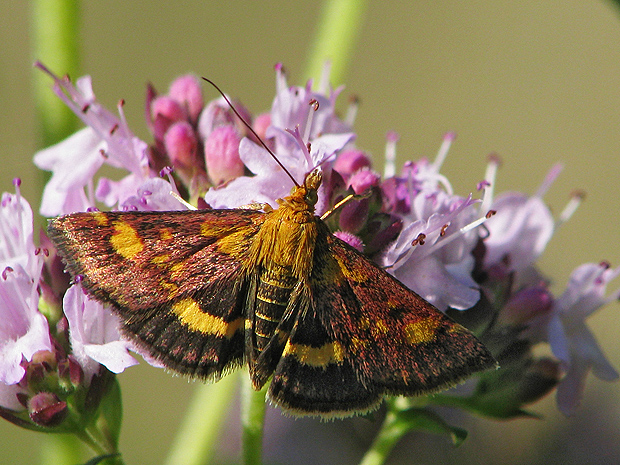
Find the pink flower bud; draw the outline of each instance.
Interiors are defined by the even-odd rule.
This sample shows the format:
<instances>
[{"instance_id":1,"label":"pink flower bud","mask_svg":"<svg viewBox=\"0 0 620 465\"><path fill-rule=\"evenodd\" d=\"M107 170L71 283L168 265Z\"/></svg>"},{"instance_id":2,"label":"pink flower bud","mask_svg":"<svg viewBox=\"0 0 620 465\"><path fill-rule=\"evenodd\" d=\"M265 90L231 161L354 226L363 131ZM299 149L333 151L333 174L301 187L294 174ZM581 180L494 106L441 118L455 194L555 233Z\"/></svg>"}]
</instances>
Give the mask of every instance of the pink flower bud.
<instances>
[{"instance_id":1,"label":"pink flower bud","mask_svg":"<svg viewBox=\"0 0 620 465\"><path fill-rule=\"evenodd\" d=\"M263 113L254 118L252 126L254 130L258 135L266 144L271 150L275 150L275 137L267 137L267 131L270 126L272 122L270 113ZM254 142L260 145L259 141L254 134L249 131L244 132L248 138Z\"/></svg>"},{"instance_id":2,"label":"pink flower bud","mask_svg":"<svg viewBox=\"0 0 620 465\"><path fill-rule=\"evenodd\" d=\"M365 192L370 188L378 186L380 182L380 175L372 170L365 168L359 170L354 172L349 179L348 185L353 188L355 194L359 195Z\"/></svg>"},{"instance_id":3,"label":"pink flower bud","mask_svg":"<svg viewBox=\"0 0 620 465\"><path fill-rule=\"evenodd\" d=\"M362 253L364 249L364 245L362 239L355 235L344 231L337 231L332 234L337 237L351 246L361 253Z\"/></svg>"},{"instance_id":4,"label":"pink flower bud","mask_svg":"<svg viewBox=\"0 0 620 465\"><path fill-rule=\"evenodd\" d=\"M170 97L164 96L159 96L152 101L150 109L151 113L152 125L153 134L156 140L162 140L169 127L175 122L185 120L187 116L186 112L180 103Z\"/></svg>"},{"instance_id":5,"label":"pink flower bud","mask_svg":"<svg viewBox=\"0 0 620 465\"><path fill-rule=\"evenodd\" d=\"M553 296L545 287L529 287L521 290L511 296L504 306L499 317L503 323L516 325L523 324L535 317L543 314L549 311L553 302Z\"/></svg>"},{"instance_id":6,"label":"pink flower bud","mask_svg":"<svg viewBox=\"0 0 620 465\"><path fill-rule=\"evenodd\" d=\"M187 112L191 122L196 123L204 105L200 81L194 75L184 75L174 80L170 86L168 95L173 99L180 103Z\"/></svg>"},{"instance_id":7,"label":"pink flower bud","mask_svg":"<svg viewBox=\"0 0 620 465\"><path fill-rule=\"evenodd\" d=\"M56 426L62 422L67 415L68 411L66 402L62 401L54 394L47 392L40 392L31 398L28 402L28 412L31 419L36 424L47 427L51 427Z\"/></svg>"},{"instance_id":8,"label":"pink flower bud","mask_svg":"<svg viewBox=\"0 0 620 465\"><path fill-rule=\"evenodd\" d=\"M164 146L170 160L174 168L183 171L191 171L197 160L197 149L198 143L195 132L190 124L184 120L171 125L164 137Z\"/></svg>"},{"instance_id":9,"label":"pink flower bud","mask_svg":"<svg viewBox=\"0 0 620 465\"><path fill-rule=\"evenodd\" d=\"M363 168L368 168L372 165L369 159L361 150L344 150L338 157L334 163L333 168L337 171L347 180L355 172Z\"/></svg>"},{"instance_id":10,"label":"pink flower bud","mask_svg":"<svg viewBox=\"0 0 620 465\"><path fill-rule=\"evenodd\" d=\"M217 127L214 129L204 143L204 150L207 172L213 184L218 185L236 178L244 174L244 166L239 156L239 147L240 139L234 127L229 125Z\"/></svg>"}]
</instances>

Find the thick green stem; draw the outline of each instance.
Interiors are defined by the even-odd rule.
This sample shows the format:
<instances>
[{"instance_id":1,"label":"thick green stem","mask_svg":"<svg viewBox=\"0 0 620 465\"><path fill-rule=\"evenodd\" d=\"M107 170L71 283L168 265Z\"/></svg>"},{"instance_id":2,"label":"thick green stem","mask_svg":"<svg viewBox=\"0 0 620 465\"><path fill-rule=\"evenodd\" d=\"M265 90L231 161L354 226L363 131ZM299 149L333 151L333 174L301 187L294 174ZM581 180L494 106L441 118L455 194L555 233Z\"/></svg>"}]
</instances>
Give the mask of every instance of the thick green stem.
<instances>
[{"instance_id":1,"label":"thick green stem","mask_svg":"<svg viewBox=\"0 0 620 465\"><path fill-rule=\"evenodd\" d=\"M346 72L353 57L353 52L363 24L368 1L364 0L325 0L316 33L309 52L305 73L306 77L318 80L322 74L323 67L328 59L331 63L330 81L336 86L343 82Z\"/></svg>"},{"instance_id":2,"label":"thick green stem","mask_svg":"<svg viewBox=\"0 0 620 465\"><path fill-rule=\"evenodd\" d=\"M262 450L264 419L265 415L266 405L265 399L266 387L259 391L253 389L251 381L248 376L244 376L244 380L242 384L242 414L242 456L244 465L260 465L262 462Z\"/></svg>"},{"instance_id":3,"label":"thick green stem","mask_svg":"<svg viewBox=\"0 0 620 465\"><path fill-rule=\"evenodd\" d=\"M395 413L388 411L381 428L369 449L361 460L360 465L380 465L384 464L391 451L398 441L407 433L408 429L404 423L399 421Z\"/></svg>"},{"instance_id":4,"label":"thick green stem","mask_svg":"<svg viewBox=\"0 0 620 465\"><path fill-rule=\"evenodd\" d=\"M167 459L164 465L203 465L210 462L213 451L213 447L219 436L223 420L229 409L230 404L236 390L239 378L239 372L227 376L213 384L200 384L196 386L193 399L188 408L185 416L174 441Z\"/></svg>"},{"instance_id":5,"label":"thick green stem","mask_svg":"<svg viewBox=\"0 0 620 465\"><path fill-rule=\"evenodd\" d=\"M58 74L67 74L73 77L77 77L79 62L79 43L78 39L79 17L79 0L31 0L31 27L32 55L33 61L38 60L44 63ZM37 114L37 119L40 132L40 146L47 146L57 142L74 132L77 126L77 119L70 110L50 91L50 79L39 71L34 69L33 84L33 91Z\"/></svg>"}]
</instances>

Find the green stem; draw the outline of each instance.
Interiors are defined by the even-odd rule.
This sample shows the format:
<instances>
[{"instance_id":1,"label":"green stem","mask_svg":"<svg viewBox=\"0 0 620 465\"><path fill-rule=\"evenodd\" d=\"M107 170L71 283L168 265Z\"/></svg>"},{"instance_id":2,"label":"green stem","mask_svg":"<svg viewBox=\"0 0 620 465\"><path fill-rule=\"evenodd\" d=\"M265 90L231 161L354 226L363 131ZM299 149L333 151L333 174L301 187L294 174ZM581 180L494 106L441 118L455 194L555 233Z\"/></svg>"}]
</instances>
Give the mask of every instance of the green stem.
<instances>
[{"instance_id":1,"label":"green stem","mask_svg":"<svg viewBox=\"0 0 620 465\"><path fill-rule=\"evenodd\" d=\"M82 457L83 449L79 440L76 436L69 434L45 434L42 439L39 463L42 465L74 465L82 462Z\"/></svg>"},{"instance_id":2,"label":"green stem","mask_svg":"<svg viewBox=\"0 0 620 465\"><path fill-rule=\"evenodd\" d=\"M194 395L164 465L200 465L209 463L211 459L214 445L221 430L223 420L227 412L235 392L239 376L239 372L229 375L214 384L198 384L195 389Z\"/></svg>"},{"instance_id":3,"label":"green stem","mask_svg":"<svg viewBox=\"0 0 620 465\"><path fill-rule=\"evenodd\" d=\"M266 406L265 398L266 386L259 391L254 391L251 381L246 375L242 384L242 455L244 465L261 465L262 461L262 449L264 421Z\"/></svg>"},{"instance_id":4,"label":"green stem","mask_svg":"<svg viewBox=\"0 0 620 465\"><path fill-rule=\"evenodd\" d=\"M382 465L386 460L395 445L408 431L407 427L403 422L399 421L397 416L393 411L388 411L381 428L370 447L362 459L359 465Z\"/></svg>"},{"instance_id":5,"label":"green stem","mask_svg":"<svg viewBox=\"0 0 620 465\"><path fill-rule=\"evenodd\" d=\"M319 25L309 53L305 72L305 76L318 82L326 61L331 61L330 81L336 86L343 82L345 75L353 56L353 52L362 27L367 6L367 0L326 0L323 5L321 16L318 23Z\"/></svg>"},{"instance_id":6,"label":"green stem","mask_svg":"<svg viewBox=\"0 0 620 465\"><path fill-rule=\"evenodd\" d=\"M33 60L40 60L57 73L76 77L78 73L79 53L78 29L79 25L79 0L31 0L31 22L32 56ZM68 107L50 91L50 83L49 78L35 69L33 79L33 89L40 135L40 146L47 146L57 142L74 132L77 126L77 119Z\"/></svg>"}]
</instances>

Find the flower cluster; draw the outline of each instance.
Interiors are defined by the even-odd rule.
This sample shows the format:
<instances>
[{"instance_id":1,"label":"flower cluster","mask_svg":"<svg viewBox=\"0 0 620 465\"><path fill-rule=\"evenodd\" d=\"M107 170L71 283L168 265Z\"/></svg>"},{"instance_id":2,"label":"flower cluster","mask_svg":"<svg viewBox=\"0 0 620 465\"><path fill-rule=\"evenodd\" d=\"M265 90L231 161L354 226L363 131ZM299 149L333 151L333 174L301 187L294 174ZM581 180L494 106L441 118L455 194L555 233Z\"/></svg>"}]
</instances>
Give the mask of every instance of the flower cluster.
<instances>
[{"instance_id":1,"label":"flower cluster","mask_svg":"<svg viewBox=\"0 0 620 465\"><path fill-rule=\"evenodd\" d=\"M0 415L19 425L39 430L72 431L79 425L88 422L96 412L100 401L110 386L110 372L118 373L138 362L127 352L128 344L120 338L117 319L101 304L87 297L80 285L70 287L59 258L45 236L41 237L39 248L33 244L33 215L29 204L20 194L20 180L14 180L16 194L3 193L0 208L0 258L2 271L0 279L0 397Z\"/></svg>"},{"instance_id":2,"label":"flower cluster","mask_svg":"<svg viewBox=\"0 0 620 465\"><path fill-rule=\"evenodd\" d=\"M585 264L575 269L563 295L554 296L535 264L559 224L569 218L579 201L576 196L558 219L554 219L542 198L560 169L554 167L535 196L509 192L493 196L498 160L492 156L486 174L475 187L476 195L459 196L439 171L455 136L447 133L435 160L407 161L398 174L394 162L398 136L388 134L384 177L374 170L369 155L355 145L352 116L345 121L337 116L336 101L341 89L288 86L282 67L276 66L276 94L270 111L255 117L237 101L235 105L244 122L222 98L205 104L199 79L182 75L162 96L150 85L147 90L147 123L154 140L149 144L138 139L128 128L119 103L117 117L97 103L88 76L73 84L36 64L53 78L55 92L87 125L70 138L35 154L35 164L53 174L43 193L41 214L48 217L105 206L120 210L175 210L188 208L179 195L198 208L233 208L250 204L267 204L277 208L276 199L286 196L292 185L289 175L298 181L318 165L324 173L316 211L320 215L351 193L357 195L326 220L335 235L367 255L431 303L474 331L492 351L502 367L496 372L481 374L472 392L451 403L499 418L526 414L523 408L557 387L558 407L567 414L573 412L582 396L586 375L591 371L602 380L615 380L619 375L607 361L585 323L586 317L620 294L605 295L606 284L620 273L606 264ZM134 363L114 316L103 305L86 297L78 282L70 287L54 249L43 234L38 248L34 246L31 211L16 182L17 194L3 194L0 210L0 271L0 397L1 415L17 423L53 427L93 407L71 401L79 394L82 400L98 397L84 394L109 372L118 373ZM126 176L117 181L96 176L103 164L126 170ZM549 344L554 357L535 357L532 349L539 344ZM258 140L258 136L288 171L288 175Z\"/></svg>"}]
</instances>

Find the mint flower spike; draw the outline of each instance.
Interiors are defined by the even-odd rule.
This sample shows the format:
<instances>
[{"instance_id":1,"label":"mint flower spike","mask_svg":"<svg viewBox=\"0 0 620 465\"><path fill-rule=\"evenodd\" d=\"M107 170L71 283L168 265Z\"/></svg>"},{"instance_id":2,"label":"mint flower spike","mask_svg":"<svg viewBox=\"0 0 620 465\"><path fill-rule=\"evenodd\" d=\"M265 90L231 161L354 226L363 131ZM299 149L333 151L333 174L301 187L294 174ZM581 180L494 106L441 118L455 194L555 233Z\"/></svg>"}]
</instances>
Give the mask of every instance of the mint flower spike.
<instances>
[{"instance_id":1,"label":"mint flower spike","mask_svg":"<svg viewBox=\"0 0 620 465\"><path fill-rule=\"evenodd\" d=\"M94 206L95 199L103 201L109 206L113 206L135 190L135 186L154 174L149 171L147 154L148 146L131 132L127 126L122 108L123 102L118 103L119 117L115 116L96 102L92 87L90 76L80 77L73 86L68 79L60 79L38 61L35 65L54 79L53 91L87 126L63 141L36 153L33 161L38 167L53 172L52 177L45 188L42 201L41 212L44 216L53 216L84 210ZM96 193L93 187L95 173L104 163L119 168L126 168L131 174L119 182L102 179Z\"/></svg>"},{"instance_id":2,"label":"mint flower spike","mask_svg":"<svg viewBox=\"0 0 620 465\"><path fill-rule=\"evenodd\" d=\"M38 310L39 298L38 289L43 263L40 249L35 248L33 241L33 220L32 211L27 201L21 197L19 189L20 181L15 180L16 194L3 193L0 205L0 361L0 392L0 398L6 398L7 386L15 385L21 380L25 372L22 361L30 361L35 353L39 351L52 349L47 320ZM2 403L6 407L14 406L14 398ZM8 388L12 393L15 388Z\"/></svg>"},{"instance_id":3,"label":"mint flower spike","mask_svg":"<svg viewBox=\"0 0 620 465\"><path fill-rule=\"evenodd\" d=\"M606 285L620 274L620 267L613 269L606 263L597 264L589 263L577 267L572 273L565 291L553 304L547 327L547 337L553 353L560 361L566 374L557 388L557 402L559 410L568 415L573 414L582 399L585 386L585 379L590 371L601 380L612 381L618 379L618 373L606 358L584 320L607 303L620 297L620 288L605 297Z\"/></svg>"}]
</instances>

